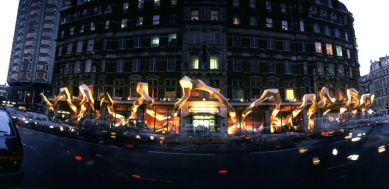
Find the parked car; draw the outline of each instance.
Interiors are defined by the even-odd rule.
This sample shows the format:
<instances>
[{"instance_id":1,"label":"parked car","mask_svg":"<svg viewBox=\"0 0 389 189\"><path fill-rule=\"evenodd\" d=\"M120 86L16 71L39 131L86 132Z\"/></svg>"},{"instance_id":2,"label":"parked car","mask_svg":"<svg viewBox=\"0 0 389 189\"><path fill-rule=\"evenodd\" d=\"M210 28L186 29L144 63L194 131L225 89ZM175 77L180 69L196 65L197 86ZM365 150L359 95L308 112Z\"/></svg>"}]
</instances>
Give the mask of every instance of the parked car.
<instances>
[{"instance_id":1,"label":"parked car","mask_svg":"<svg viewBox=\"0 0 389 189\"><path fill-rule=\"evenodd\" d=\"M24 176L24 172L21 167L23 159L23 148L22 141L17 128L11 118L10 114L4 110L0 110L0 171L0 188L7 187L15 186L21 183Z\"/></svg>"}]
</instances>

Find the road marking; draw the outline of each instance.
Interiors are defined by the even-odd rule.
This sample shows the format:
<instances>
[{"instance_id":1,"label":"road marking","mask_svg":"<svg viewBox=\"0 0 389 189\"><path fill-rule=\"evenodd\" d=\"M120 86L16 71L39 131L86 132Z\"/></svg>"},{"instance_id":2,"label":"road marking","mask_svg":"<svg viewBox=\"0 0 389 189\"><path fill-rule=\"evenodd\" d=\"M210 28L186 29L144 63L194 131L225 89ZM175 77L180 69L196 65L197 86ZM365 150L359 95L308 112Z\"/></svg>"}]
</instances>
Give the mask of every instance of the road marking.
<instances>
[{"instance_id":1,"label":"road marking","mask_svg":"<svg viewBox=\"0 0 389 189\"><path fill-rule=\"evenodd\" d=\"M342 164L335 166L327 168L330 170L333 169L347 165L352 163L354 162L347 162L349 163Z\"/></svg>"},{"instance_id":2,"label":"road marking","mask_svg":"<svg viewBox=\"0 0 389 189\"><path fill-rule=\"evenodd\" d=\"M250 154L254 154L269 153L273 153L282 152L296 150L297 151L300 149L298 148L291 148L293 149L289 149L279 150L269 151L255 152L250 153Z\"/></svg>"},{"instance_id":3,"label":"road marking","mask_svg":"<svg viewBox=\"0 0 389 189\"><path fill-rule=\"evenodd\" d=\"M34 150L37 150L37 148L35 148L26 144L23 143L23 145L30 148Z\"/></svg>"},{"instance_id":4,"label":"road marking","mask_svg":"<svg viewBox=\"0 0 389 189\"><path fill-rule=\"evenodd\" d=\"M181 153L167 152L151 151L147 151L150 153L164 154L171 155L186 155L201 156L212 156L216 154L201 154L185 153Z\"/></svg>"}]
</instances>

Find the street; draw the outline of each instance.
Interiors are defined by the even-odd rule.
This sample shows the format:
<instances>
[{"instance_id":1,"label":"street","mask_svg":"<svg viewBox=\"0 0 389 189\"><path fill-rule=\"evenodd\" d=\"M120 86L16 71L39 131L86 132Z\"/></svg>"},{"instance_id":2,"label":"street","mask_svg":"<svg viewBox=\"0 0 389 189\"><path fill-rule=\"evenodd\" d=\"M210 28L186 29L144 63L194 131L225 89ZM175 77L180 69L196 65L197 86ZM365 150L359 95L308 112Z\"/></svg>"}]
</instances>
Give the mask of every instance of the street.
<instances>
[{"instance_id":1,"label":"street","mask_svg":"<svg viewBox=\"0 0 389 189\"><path fill-rule=\"evenodd\" d=\"M378 126L368 135L361 137L360 141L354 142L340 138L311 139L302 142L299 146L279 149L250 151L243 153L182 153L169 148L154 145L131 148L119 147L90 143L79 140L43 133L24 128L19 128L23 141L25 154L22 166L25 171L25 175L21 184L14 188L136 188L149 187L156 188L171 187L175 188L190 187L227 187L260 186L264 188L286 187L291 188L326 188L330 187L343 188L387 188L389 173L389 154L385 148L389 143L389 133L385 126ZM350 160L350 155L358 155L356 160Z\"/></svg>"}]
</instances>

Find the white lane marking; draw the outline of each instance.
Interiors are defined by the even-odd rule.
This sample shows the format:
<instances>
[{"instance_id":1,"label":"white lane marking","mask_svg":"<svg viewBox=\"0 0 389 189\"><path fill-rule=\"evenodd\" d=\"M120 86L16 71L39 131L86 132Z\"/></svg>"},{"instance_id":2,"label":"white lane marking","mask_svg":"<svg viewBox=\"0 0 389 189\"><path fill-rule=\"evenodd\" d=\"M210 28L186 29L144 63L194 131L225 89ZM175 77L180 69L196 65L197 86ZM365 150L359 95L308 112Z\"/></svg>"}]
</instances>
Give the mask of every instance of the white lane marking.
<instances>
[{"instance_id":1,"label":"white lane marking","mask_svg":"<svg viewBox=\"0 0 389 189\"><path fill-rule=\"evenodd\" d=\"M34 150L37 150L37 148L33 147L23 143L23 145Z\"/></svg>"},{"instance_id":2,"label":"white lane marking","mask_svg":"<svg viewBox=\"0 0 389 189\"><path fill-rule=\"evenodd\" d=\"M353 163L351 162L347 162L349 163L342 164L335 166L327 168L329 169L329 170L340 167Z\"/></svg>"},{"instance_id":3,"label":"white lane marking","mask_svg":"<svg viewBox=\"0 0 389 189\"><path fill-rule=\"evenodd\" d=\"M185 153L181 153L167 152L151 151L147 151L150 153L164 154L171 155L186 155L201 156L212 156L216 154L201 154Z\"/></svg>"},{"instance_id":4,"label":"white lane marking","mask_svg":"<svg viewBox=\"0 0 389 189\"><path fill-rule=\"evenodd\" d=\"M297 151L300 149L298 148L294 148L290 149L279 150L269 151L257 152L253 152L249 154L256 154L269 153L273 153L282 152L296 150Z\"/></svg>"}]
</instances>

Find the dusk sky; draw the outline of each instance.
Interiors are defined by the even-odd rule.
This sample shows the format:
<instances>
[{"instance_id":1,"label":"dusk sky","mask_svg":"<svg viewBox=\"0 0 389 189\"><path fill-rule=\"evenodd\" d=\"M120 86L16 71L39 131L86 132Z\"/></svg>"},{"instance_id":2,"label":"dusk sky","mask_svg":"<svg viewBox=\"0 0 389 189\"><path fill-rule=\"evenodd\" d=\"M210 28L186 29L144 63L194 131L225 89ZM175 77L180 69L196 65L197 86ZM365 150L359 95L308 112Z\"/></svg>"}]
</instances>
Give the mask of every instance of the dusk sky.
<instances>
[{"instance_id":1,"label":"dusk sky","mask_svg":"<svg viewBox=\"0 0 389 189\"><path fill-rule=\"evenodd\" d=\"M389 36L388 38L389 25L385 22L387 22L385 13L387 12L387 8L389 4L389 0L376 0L372 1L352 0L339 0L346 5L349 11L352 12L355 20L354 25L356 32L357 41L359 52L359 59L361 75L365 75L369 73L369 68L370 60L378 60L379 58L389 54L389 48L385 46L389 43ZM1 64L0 75L0 84L4 84L6 82L7 74L11 51L16 18L19 0L1 0L0 5L3 9L0 14L0 23L2 23L2 28L0 38L2 45L0 49L0 60Z\"/></svg>"}]
</instances>

